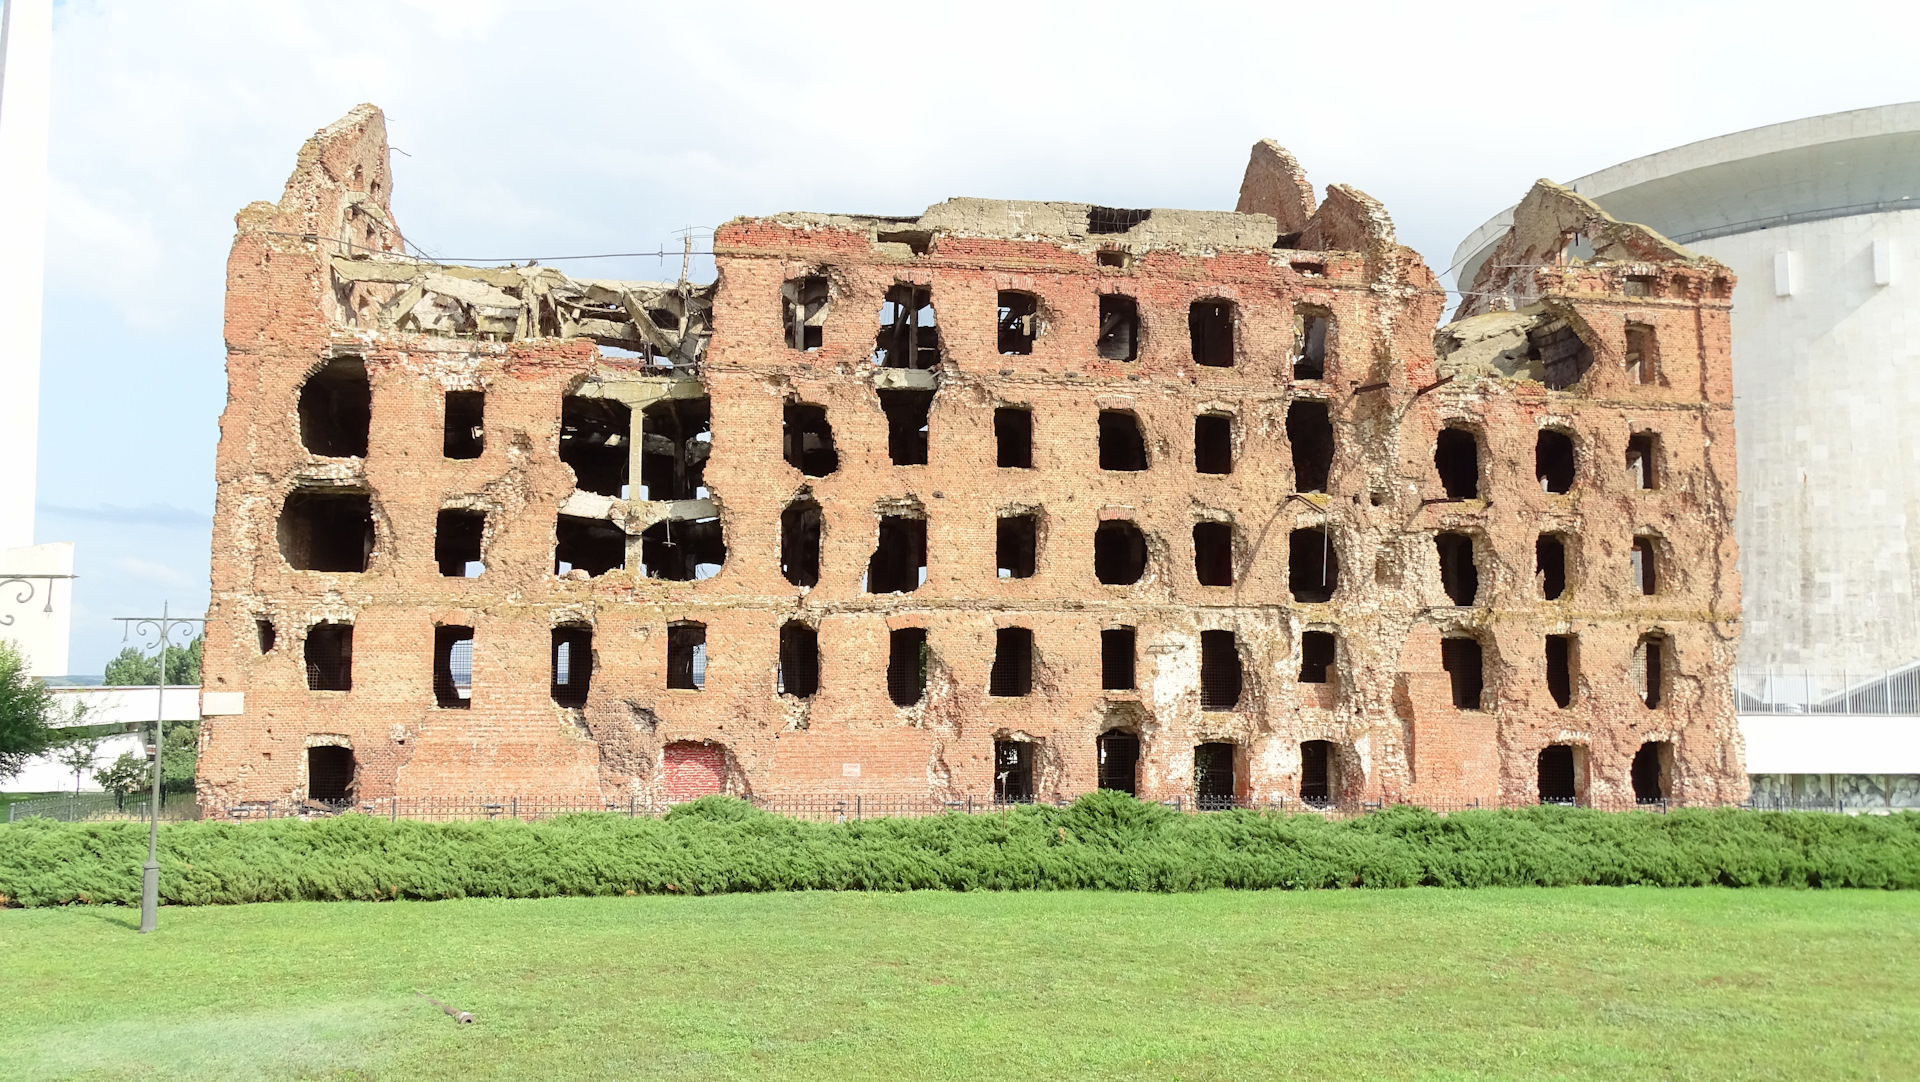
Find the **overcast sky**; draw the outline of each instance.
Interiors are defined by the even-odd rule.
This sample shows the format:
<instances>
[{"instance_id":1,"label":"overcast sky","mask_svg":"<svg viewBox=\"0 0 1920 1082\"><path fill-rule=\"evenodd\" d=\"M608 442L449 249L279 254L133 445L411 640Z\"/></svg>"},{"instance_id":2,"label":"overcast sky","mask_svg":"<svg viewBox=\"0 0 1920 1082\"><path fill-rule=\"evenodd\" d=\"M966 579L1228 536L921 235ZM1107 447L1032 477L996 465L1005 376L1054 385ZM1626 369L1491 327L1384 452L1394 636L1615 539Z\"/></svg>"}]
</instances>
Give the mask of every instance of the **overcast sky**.
<instances>
[{"instance_id":1,"label":"overcast sky","mask_svg":"<svg viewBox=\"0 0 1920 1082\"><path fill-rule=\"evenodd\" d=\"M363 100L383 107L395 147L395 215L410 241L441 257L520 257L677 248L676 229L789 209L911 214L952 195L1058 199L1141 206L1232 209L1249 145L1270 136L1293 150L1315 183L1349 182L1385 202L1403 239L1443 270L1460 238L1543 176L1562 180L1681 143L1792 118L1920 98L1920 3L1611 3L1607 4L1119 3L629 3L372 0L71 0L56 8L49 271L40 458L38 540L78 542L72 670L97 674L120 645L112 616L205 606L217 419L224 402L222 295L233 213L252 200L277 199L301 141ZM654 260L568 267L600 276L661 277Z\"/></svg>"}]
</instances>

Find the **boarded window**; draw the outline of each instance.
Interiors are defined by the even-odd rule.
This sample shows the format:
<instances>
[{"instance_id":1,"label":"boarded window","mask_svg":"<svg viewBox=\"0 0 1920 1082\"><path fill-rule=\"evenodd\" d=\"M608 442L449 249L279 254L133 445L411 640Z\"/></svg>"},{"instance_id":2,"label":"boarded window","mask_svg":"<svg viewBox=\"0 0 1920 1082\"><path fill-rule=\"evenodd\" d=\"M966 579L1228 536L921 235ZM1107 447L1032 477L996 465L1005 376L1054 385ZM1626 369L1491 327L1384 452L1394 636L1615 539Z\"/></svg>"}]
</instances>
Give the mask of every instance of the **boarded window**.
<instances>
[{"instance_id":1,"label":"boarded window","mask_svg":"<svg viewBox=\"0 0 1920 1082\"><path fill-rule=\"evenodd\" d=\"M553 701L563 706L584 707L588 700L593 668L592 629L582 626L568 625L553 628L551 634L550 694Z\"/></svg>"},{"instance_id":2,"label":"boarded window","mask_svg":"<svg viewBox=\"0 0 1920 1082\"><path fill-rule=\"evenodd\" d=\"M1036 574L1038 519L1032 515L998 517L996 525L996 558L997 578L1027 578Z\"/></svg>"},{"instance_id":3,"label":"boarded window","mask_svg":"<svg viewBox=\"0 0 1920 1082\"><path fill-rule=\"evenodd\" d=\"M889 290L880 310L880 326L872 356L874 365L887 368L926 370L937 368L941 360L941 350L935 312L929 289L900 283Z\"/></svg>"},{"instance_id":4,"label":"boarded window","mask_svg":"<svg viewBox=\"0 0 1920 1082\"><path fill-rule=\"evenodd\" d=\"M1199 365L1217 367L1231 367L1234 362L1234 304L1221 300L1201 300L1190 304L1189 323L1193 359Z\"/></svg>"},{"instance_id":5,"label":"boarded window","mask_svg":"<svg viewBox=\"0 0 1920 1082\"><path fill-rule=\"evenodd\" d=\"M1571 705L1573 696L1573 675L1576 646L1574 637L1570 635L1547 635L1545 642L1545 673L1548 689L1558 707L1565 708Z\"/></svg>"},{"instance_id":6,"label":"boarded window","mask_svg":"<svg viewBox=\"0 0 1920 1082\"><path fill-rule=\"evenodd\" d=\"M1032 415L1029 410L1003 407L995 409L994 420L997 466L1003 468L1032 468Z\"/></svg>"},{"instance_id":7,"label":"boarded window","mask_svg":"<svg viewBox=\"0 0 1920 1082\"><path fill-rule=\"evenodd\" d=\"M1445 428L1439 434L1436 442L1435 465L1447 498L1470 499L1478 497L1479 463L1477 440L1472 432L1458 428Z\"/></svg>"},{"instance_id":8,"label":"boarded window","mask_svg":"<svg viewBox=\"0 0 1920 1082\"><path fill-rule=\"evenodd\" d=\"M477 391L452 391L445 393L443 444L443 456L449 459L472 459L480 457L484 450L484 393Z\"/></svg>"},{"instance_id":9,"label":"boarded window","mask_svg":"<svg viewBox=\"0 0 1920 1082\"><path fill-rule=\"evenodd\" d=\"M1193 526L1194 564L1197 581L1204 586L1232 586L1234 579L1233 527L1230 523L1216 522L1199 522Z\"/></svg>"},{"instance_id":10,"label":"boarded window","mask_svg":"<svg viewBox=\"0 0 1920 1082\"><path fill-rule=\"evenodd\" d=\"M873 594L914 592L926 579L926 519L890 515L880 517L877 545L869 563L866 592Z\"/></svg>"},{"instance_id":11,"label":"boarded window","mask_svg":"<svg viewBox=\"0 0 1920 1082\"><path fill-rule=\"evenodd\" d=\"M811 351L821 348L823 338L823 328L828 308L830 289L828 279L823 276L815 275L787 280L782 287L784 338L789 348Z\"/></svg>"},{"instance_id":12,"label":"boarded window","mask_svg":"<svg viewBox=\"0 0 1920 1082\"><path fill-rule=\"evenodd\" d=\"M1300 744L1301 764L1299 795L1303 802L1316 807L1324 807L1332 804L1335 799L1333 744L1324 740L1310 740Z\"/></svg>"},{"instance_id":13,"label":"boarded window","mask_svg":"<svg viewBox=\"0 0 1920 1082\"><path fill-rule=\"evenodd\" d=\"M1628 382L1639 384L1652 384L1658 381L1659 356L1658 341L1654 327L1645 324L1627 323L1625 330L1625 353L1624 360Z\"/></svg>"},{"instance_id":14,"label":"boarded window","mask_svg":"<svg viewBox=\"0 0 1920 1082\"><path fill-rule=\"evenodd\" d=\"M998 740L994 746L995 759L994 800L1000 803L1029 803L1033 801L1034 759L1034 744L1023 741Z\"/></svg>"},{"instance_id":15,"label":"boarded window","mask_svg":"<svg viewBox=\"0 0 1920 1082\"><path fill-rule=\"evenodd\" d=\"M1577 799L1577 782L1575 749L1572 745L1554 744L1543 748L1538 755L1538 796L1541 804L1574 804Z\"/></svg>"},{"instance_id":16,"label":"boarded window","mask_svg":"<svg viewBox=\"0 0 1920 1082\"><path fill-rule=\"evenodd\" d=\"M631 433L631 409L625 404L615 400L570 396L563 397L559 451L559 457L573 469L579 490L617 498L627 497Z\"/></svg>"},{"instance_id":17,"label":"boarded window","mask_svg":"<svg viewBox=\"0 0 1920 1082\"><path fill-rule=\"evenodd\" d=\"M724 746L690 741L679 741L667 744L662 753L665 798L673 802L684 802L724 792L727 769L727 753Z\"/></svg>"},{"instance_id":18,"label":"boarded window","mask_svg":"<svg viewBox=\"0 0 1920 1082\"><path fill-rule=\"evenodd\" d=\"M1292 375L1295 380L1318 380L1324 378L1329 317L1323 313L1303 309L1295 312L1295 343Z\"/></svg>"},{"instance_id":19,"label":"boarded window","mask_svg":"<svg viewBox=\"0 0 1920 1082\"><path fill-rule=\"evenodd\" d=\"M703 690L706 680L707 660L707 627L699 622L676 622L668 625L667 633L666 684L669 689Z\"/></svg>"},{"instance_id":20,"label":"boarded window","mask_svg":"<svg viewBox=\"0 0 1920 1082\"><path fill-rule=\"evenodd\" d=\"M1652 741L1641 744L1632 762L1630 776L1637 803L1657 803L1671 799L1673 764L1673 744L1665 741Z\"/></svg>"},{"instance_id":21,"label":"boarded window","mask_svg":"<svg viewBox=\"0 0 1920 1082\"><path fill-rule=\"evenodd\" d=\"M1031 694L1033 683L1033 634L1029 628L996 628L995 652L990 671L989 690L991 695L999 697L1019 697Z\"/></svg>"},{"instance_id":22,"label":"boarded window","mask_svg":"<svg viewBox=\"0 0 1920 1082\"><path fill-rule=\"evenodd\" d=\"M1131 412L1115 410L1102 410L1098 418L1099 450L1099 469L1113 471L1142 471L1148 468L1145 442L1138 418Z\"/></svg>"},{"instance_id":23,"label":"boarded window","mask_svg":"<svg viewBox=\"0 0 1920 1082\"><path fill-rule=\"evenodd\" d=\"M1105 629L1101 631L1102 690L1132 690L1136 688L1136 629L1129 627Z\"/></svg>"},{"instance_id":24,"label":"boarded window","mask_svg":"<svg viewBox=\"0 0 1920 1082\"><path fill-rule=\"evenodd\" d=\"M924 628L905 628L892 630L889 635L889 658L886 673L887 686L891 700L898 706L911 706L920 702L924 695L927 683L929 656L927 633Z\"/></svg>"},{"instance_id":25,"label":"boarded window","mask_svg":"<svg viewBox=\"0 0 1920 1082\"><path fill-rule=\"evenodd\" d=\"M352 624L322 623L309 627L304 647L304 660L309 690L320 691L350 691L352 687L353 629Z\"/></svg>"},{"instance_id":26,"label":"boarded window","mask_svg":"<svg viewBox=\"0 0 1920 1082\"><path fill-rule=\"evenodd\" d=\"M1223 742L1207 742L1194 747L1194 788L1196 807L1200 810L1225 810L1233 807L1237 793L1235 768L1238 749L1235 744Z\"/></svg>"},{"instance_id":27,"label":"boarded window","mask_svg":"<svg viewBox=\"0 0 1920 1082\"><path fill-rule=\"evenodd\" d=\"M1147 560L1147 548L1144 535L1133 522L1122 520L1102 521L1096 529L1094 541L1094 561L1096 577L1100 583L1111 585L1133 585L1144 576Z\"/></svg>"},{"instance_id":28,"label":"boarded window","mask_svg":"<svg viewBox=\"0 0 1920 1082\"><path fill-rule=\"evenodd\" d=\"M623 530L604 520L561 515L556 521L555 575L567 576L578 569L592 578L624 567L627 537Z\"/></svg>"},{"instance_id":29,"label":"boarded window","mask_svg":"<svg viewBox=\"0 0 1920 1082\"><path fill-rule=\"evenodd\" d=\"M1099 330L1097 340L1097 355L1103 359L1127 362L1137 359L1139 342L1139 320L1137 304L1133 298L1115 294L1102 294L1099 299Z\"/></svg>"},{"instance_id":30,"label":"boarded window","mask_svg":"<svg viewBox=\"0 0 1920 1082\"><path fill-rule=\"evenodd\" d=\"M485 570L481 562L485 514L479 511L448 509L439 511L436 517L434 556L441 575L445 577L476 577Z\"/></svg>"},{"instance_id":31,"label":"boarded window","mask_svg":"<svg viewBox=\"0 0 1920 1082\"><path fill-rule=\"evenodd\" d=\"M433 683L436 705L442 708L466 708L470 706L474 630L465 626L435 626Z\"/></svg>"},{"instance_id":32,"label":"boarded window","mask_svg":"<svg viewBox=\"0 0 1920 1082\"><path fill-rule=\"evenodd\" d=\"M329 457L366 457L368 449L371 403L370 383L363 362L357 358L341 358L332 361L308 379L297 400L301 441L310 453Z\"/></svg>"},{"instance_id":33,"label":"boarded window","mask_svg":"<svg viewBox=\"0 0 1920 1082\"><path fill-rule=\"evenodd\" d=\"M1301 648L1301 665L1299 679L1301 683L1323 684L1330 682L1332 671L1336 663L1337 648L1335 635L1331 631L1309 630L1302 633Z\"/></svg>"},{"instance_id":34,"label":"boarded window","mask_svg":"<svg viewBox=\"0 0 1920 1082\"><path fill-rule=\"evenodd\" d=\"M1658 587L1656 550L1652 538L1642 536L1634 538L1630 552L1630 568L1632 587L1643 595L1654 595Z\"/></svg>"},{"instance_id":35,"label":"boarded window","mask_svg":"<svg viewBox=\"0 0 1920 1082\"><path fill-rule=\"evenodd\" d=\"M1201 631L1200 639L1201 653L1200 676L1201 706L1203 711L1231 711L1238 705L1242 694L1243 672L1234 632L1222 630Z\"/></svg>"},{"instance_id":36,"label":"boarded window","mask_svg":"<svg viewBox=\"0 0 1920 1082\"><path fill-rule=\"evenodd\" d=\"M1642 636L1637 644L1632 663L1632 675L1638 697L1650 709L1659 709L1664 699L1664 674L1668 644L1666 636L1656 633L1651 633Z\"/></svg>"},{"instance_id":37,"label":"boarded window","mask_svg":"<svg viewBox=\"0 0 1920 1082\"><path fill-rule=\"evenodd\" d=\"M642 449L641 472L642 498L654 501L705 499L709 494L703 478L712 448L710 399L704 397L663 400L647 407L642 412Z\"/></svg>"},{"instance_id":38,"label":"boarded window","mask_svg":"<svg viewBox=\"0 0 1920 1082\"><path fill-rule=\"evenodd\" d=\"M1659 487L1657 464L1658 436L1648 431L1631 435L1626 449L1625 460L1630 488L1650 490Z\"/></svg>"},{"instance_id":39,"label":"boarded window","mask_svg":"<svg viewBox=\"0 0 1920 1082\"><path fill-rule=\"evenodd\" d=\"M796 698L809 698L817 693L819 686L819 663L818 634L816 629L800 621L787 621L780 629L777 681L779 693Z\"/></svg>"},{"instance_id":40,"label":"boarded window","mask_svg":"<svg viewBox=\"0 0 1920 1082\"><path fill-rule=\"evenodd\" d=\"M1231 417L1215 414L1196 415L1194 434L1194 457L1196 473L1224 475L1231 474L1233 462L1232 421Z\"/></svg>"},{"instance_id":41,"label":"boarded window","mask_svg":"<svg viewBox=\"0 0 1920 1082\"><path fill-rule=\"evenodd\" d=\"M1038 300L1033 294L1011 291L1000 291L997 298L998 352L1002 355L1030 355L1040 331L1040 322Z\"/></svg>"},{"instance_id":42,"label":"boarded window","mask_svg":"<svg viewBox=\"0 0 1920 1082\"><path fill-rule=\"evenodd\" d=\"M1338 586L1338 557L1326 528L1313 527L1291 530L1289 537L1289 589L1295 601L1305 603L1322 603L1330 600Z\"/></svg>"},{"instance_id":43,"label":"boarded window","mask_svg":"<svg viewBox=\"0 0 1920 1082\"><path fill-rule=\"evenodd\" d=\"M1115 730L1102 734L1097 741L1097 783L1099 789L1136 794L1140 744L1138 736L1133 733Z\"/></svg>"},{"instance_id":44,"label":"boarded window","mask_svg":"<svg viewBox=\"0 0 1920 1082\"><path fill-rule=\"evenodd\" d=\"M1556 430L1544 429L1537 434L1536 449L1536 476L1545 492L1556 494L1568 493L1573 485L1576 471L1575 449L1570 435Z\"/></svg>"},{"instance_id":45,"label":"boarded window","mask_svg":"<svg viewBox=\"0 0 1920 1082\"><path fill-rule=\"evenodd\" d=\"M289 494L277 524L277 540L284 559L295 570L356 573L366 571L376 538L369 494L300 490Z\"/></svg>"},{"instance_id":46,"label":"boarded window","mask_svg":"<svg viewBox=\"0 0 1920 1082\"><path fill-rule=\"evenodd\" d=\"M790 400L785 403L783 414L783 456L788 464L810 477L824 477L838 471L839 459L825 407Z\"/></svg>"},{"instance_id":47,"label":"boarded window","mask_svg":"<svg viewBox=\"0 0 1920 1082\"><path fill-rule=\"evenodd\" d=\"M1449 676L1453 705L1460 710L1480 710L1484 685L1483 670L1483 648L1477 639L1463 637L1442 638L1442 666Z\"/></svg>"},{"instance_id":48,"label":"boarded window","mask_svg":"<svg viewBox=\"0 0 1920 1082\"><path fill-rule=\"evenodd\" d=\"M795 501L783 509L781 520L781 570L787 581L796 586L811 587L818 584L820 573L822 510L819 504L809 499Z\"/></svg>"},{"instance_id":49,"label":"boarded window","mask_svg":"<svg viewBox=\"0 0 1920 1082\"><path fill-rule=\"evenodd\" d=\"M1327 490L1333 455L1333 434L1327 401L1296 398L1289 407L1286 424L1292 459L1295 492L1323 492Z\"/></svg>"},{"instance_id":50,"label":"boarded window","mask_svg":"<svg viewBox=\"0 0 1920 1082\"><path fill-rule=\"evenodd\" d=\"M311 801L336 804L351 802L355 788L357 764L352 749L347 747L328 745L306 748L308 785L307 798Z\"/></svg>"},{"instance_id":51,"label":"boarded window","mask_svg":"<svg viewBox=\"0 0 1920 1082\"><path fill-rule=\"evenodd\" d=\"M1479 580L1474 554L1474 544L1471 536L1463 533L1445 532L1436 535L1435 542L1439 561L1441 582L1444 591L1454 606L1472 606L1477 599Z\"/></svg>"},{"instance_id":52,"label":"boarded window","mask_svg":"<svg viewBox=\"0 0 1920 1082\"><path fill-rule=\"evenodd\" d=\"M933 391L889 389L877 391L878 397L888 424L888 446L891 463L901 466L924 465L929 461L930 411L934 396Z\"/></svg>"},{"instance_id":53,"label":"boarded window","mask_svg":"<svg viewBox=\"0 0 1920 1082\"><path fill-rule=\"evenodd\" d=\"M710 578L718 574L725 564L727 553L721 521L718 517L693 520L662 520L647 528L641 535L642 570L646 577L674 581L692 581Z\"/></svg>"},{"instance_id":54,"label":"boarded window","mask_svg":"<svg viewBox=\"0 0 1920 1082\"><path fill-rule=\"evenodd\" d=\"M1536 570L1537 580L1543 598L1550 601L1559 599L1565 592L1567 581L1567 552L1564 538L1554 534L1542 534L1536 540Z\"/></svg>"}]
</instances>

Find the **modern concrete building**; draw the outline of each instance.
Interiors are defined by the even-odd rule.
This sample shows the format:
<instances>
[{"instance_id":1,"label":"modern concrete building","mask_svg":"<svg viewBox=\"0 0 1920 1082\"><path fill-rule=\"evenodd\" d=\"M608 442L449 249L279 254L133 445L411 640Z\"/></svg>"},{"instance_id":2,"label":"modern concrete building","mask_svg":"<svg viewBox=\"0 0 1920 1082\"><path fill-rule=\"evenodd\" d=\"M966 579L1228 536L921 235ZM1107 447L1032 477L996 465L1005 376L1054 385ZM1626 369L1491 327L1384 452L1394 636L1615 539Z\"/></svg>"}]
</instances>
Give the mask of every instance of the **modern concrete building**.
<instances>
[{"instance_id":1,"label":"modern concrete building","mask_svg":"<svg viewBox=\"0 0 1920 1082\"><path fill-rule=\"evenodd\" d=\"M1920 101L1819 116L1704 140L1597 171L1568 185L1619 219L1641 223L1727 265L1738 278L1732 320L1740 504L1736 521L1745 615L1738 688L1756 794L1841 795L1863 804L1920 803L1920 439L1907 413L1920 391ZM1473 232L1454 253L1462 290L1473 291L1512 218L1509 209Z\"/></svg>"}]
</instances>

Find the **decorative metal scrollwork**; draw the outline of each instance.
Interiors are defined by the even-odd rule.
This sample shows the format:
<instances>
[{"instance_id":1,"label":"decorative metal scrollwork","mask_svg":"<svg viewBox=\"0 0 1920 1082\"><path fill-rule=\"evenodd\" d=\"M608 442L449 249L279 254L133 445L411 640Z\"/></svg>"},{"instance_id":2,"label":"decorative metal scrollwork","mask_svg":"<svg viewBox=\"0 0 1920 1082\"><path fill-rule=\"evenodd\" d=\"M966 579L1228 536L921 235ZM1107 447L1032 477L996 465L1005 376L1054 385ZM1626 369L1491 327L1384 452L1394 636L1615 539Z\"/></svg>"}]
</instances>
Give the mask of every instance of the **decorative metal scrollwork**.
<instances>
[{"instance_id":1,"label":"decorative metal scrollwork","mask_svg":"<svg viewBox=\"0 0 1920 1082\"><path fill-rule=\"evenodd\" d=\"M14 599L15 604L24 605L30 603L37 591L35 582L46 581L46 601L42 611L51 614L53 597L52 580L72 579L77 576L60 574L12 574L0 573L0 591L17 586L21 592ZM16 618L10 614L0 615L0 626L12 626Z\"/></svg>"}]
</instances>

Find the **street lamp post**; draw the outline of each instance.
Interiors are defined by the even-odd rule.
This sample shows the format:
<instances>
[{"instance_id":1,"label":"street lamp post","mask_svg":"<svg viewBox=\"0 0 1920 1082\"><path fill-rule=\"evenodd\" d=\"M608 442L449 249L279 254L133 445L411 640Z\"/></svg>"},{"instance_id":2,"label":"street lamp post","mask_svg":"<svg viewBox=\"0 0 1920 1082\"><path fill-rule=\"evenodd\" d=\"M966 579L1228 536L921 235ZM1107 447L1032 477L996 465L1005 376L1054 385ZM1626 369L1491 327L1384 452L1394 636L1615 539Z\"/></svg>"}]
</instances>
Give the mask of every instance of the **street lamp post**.
<instances>
[{"instance_id":1,"label":"street lamp post","mask_svg":"<svg viewBox=\"0 0 1920 1082\"><path fill-rule=\"evenodd\" d=\"M149 814L149 851L143 870L141 913L139 931L144 934L155 930L157 923L159 868L157 860L157 832L162 786L164 707L170 634L175 626L205 625L204 618L170 616L167 603L163 602L162 614L158 617L116 617L123 625L123 641L129 633L141 637L156 634L159 648L158 703L153 731L154 746Z\"/></svg>"}]
</instances>

